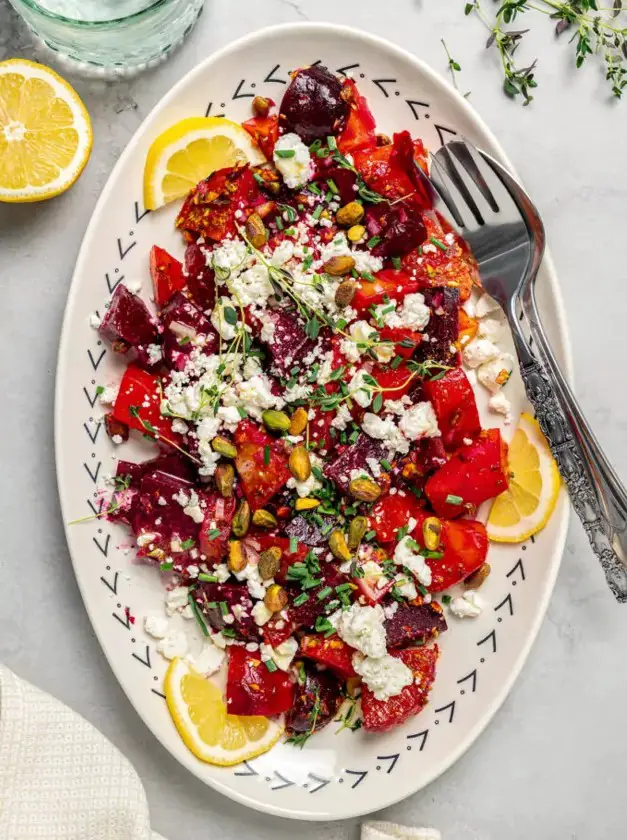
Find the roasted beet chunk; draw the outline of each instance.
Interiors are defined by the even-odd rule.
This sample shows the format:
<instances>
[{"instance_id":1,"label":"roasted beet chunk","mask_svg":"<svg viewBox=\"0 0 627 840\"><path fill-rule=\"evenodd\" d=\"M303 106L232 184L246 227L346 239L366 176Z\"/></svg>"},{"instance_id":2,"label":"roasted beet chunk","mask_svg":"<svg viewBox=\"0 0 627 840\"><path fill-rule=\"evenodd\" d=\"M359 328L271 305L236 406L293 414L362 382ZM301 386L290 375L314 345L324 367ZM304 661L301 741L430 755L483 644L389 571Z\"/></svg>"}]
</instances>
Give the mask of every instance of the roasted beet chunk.
<instances>
[{"instance_id":1,"label":"roasted beet chunk","mask_svg":"<svg viewBox=\"0 0 627 840\"><path fill-rule=\"evenodd\" d=\"M273 342L267 346L272 358L272 364L279 375L285 377L289 374L290 368L301 361L303 356L313 349L315 342L308 338L295 313L283 309L274 311L266 310L265 317L274 325Z\"/></svg>"},{"instance_id":2,"label":"roasted beet chunk","mask_svg":"<svg viewBox=\"0 0 627 840\"><path fill-rule=\"evenodd\" d=\"M194 599L212 627L218 631L230 628L235 631L238 638L247 639L258 639L258 628L251 615L253 603L249 595L247 587L243 584L219 584L201 583L193 591Z\"/></svg>"},{"instance_id":3,"label":"roasted beet chunk","mask_svg":"<svg viewBox=\"0 0 627 840\"><path fill-rule=\"evenodd\" d=\"M414 357L417 361L424 361L430 359L442 364L456 366L458 354L453 345L458 338L459 322L459 290L445 287L434 287L423 291L425 302L431 310L430 320L426 331L429 336L429 341L423 341L416 349Z\"/></svg>"},{"instance_id":4,"label":"roasted beet chunk","mask_svg":"<svg viewBox=\"0 0 627 840\"><path fill-rule=\"evenodd\" d=\"M374 459L378 462L386 456L387 451L381 442L373 439L362 433L353 444L349 446L333 461L324 468L325 475L336 483L341 490L346 493L350 483L352 470L368 470L368 459Z\"/></svg>"},{"instance_id":5,"label":"roasted beet chunk","mask_svg":"<svg viewBox=\"0 0 627 840\"><path fill-rule=\"evenodd\" d=\"M330 671L318 671L310 663L303 661L299 666L300 680L297 686L292 707L287 714L286 723L287 732L293 736L310 734L323 728L335 717L343 701L342 684Z\"/></svg>"},{"instance_id":6,"label":"roasted beet chunk","mask_svg":"<svg viewBox=\"0 0 627 840\"><path fill-rule=\"evenodd\" d=\"M118 350L125 352L130 349L134 350L133 357L137 357L144 363L148 361L147 346L156 342L158 337L158 329L155 321L141 299L130 291L124 284L120 283L117 287L112 297L109 308L106 313L99 328L99 334L115 345L119 344Z\"/></svg>"},{"instance_id":7,"label":"roasted beet chunk","mask_svg":"<svg viewBox=\"0 0 627 840\"><path fill-rule=\"evenodd\" d=\"M401 647L413 642L425 641L430 638L436 636L447 629L447 624L440 608L432 604L414 605L408 604L399 606L393 616L385 621L388 648L394 648Z\"/></svg>"},{"instance_id":8,"label":"roasted beet chunk","mask_svg":"<svg viewBox=\"0 0 627 840\"><path fill-rule=\"evenodd\" d=\"M185 254L185 269L187 276L187 287L194 301L203 309L211 309L215 303L215 283L214 272L206 263L205 256L199 245L193 242L187 246Z\"/></svg>"},{"instance_id":9,"label":"roasted beet chunk","mask_svg":"<svg viewBox=\"0 0 627 840\"><path fill-rule=\"evenodd\" d=\"M164 329L163 336L163 351L165 363L170 369L181 370L185 367L189 355L197 344L198 339L202 336L204 352L208 354L216 351L218 346L218 337L209 320L198 307L178 291L172 297L167 306L162 310L161 317Z\"/></svg>"},{"instance_id":10,"label":"roasted beet chunk","mask_svg":"<svg viewBox=\"0 0 627 840\"><path fill-rule=\"evenodd\" d=\"M324 66L313 66L298 71L284 94L280 110L280 125L285 132L294 132L302 138L305 143L310 144L317 139L324 139L328 136L337 134L342 130L348 111L348 106L342 97L342 87L338 79Z\"/></svg>"},{"instance_id":11,"label":"roasted beet chunk","mask_svg":"<svg viewBox=\"0 0 627 840\"><path fill-rule=\"evenodd\" d=\"M377 237L381 240L373 247L372 252L375 256L387 258L408 254L423 243L427 237L426 228L421 218L415 211L411 212L401 205L394 206L381 203L369 209L366 221L366 226L369 234L373 237Z\"/></svg>"},{"instance_id":12,"label":"roasted beet chunk","mask_svg":"<svg viewBox=\"0 0 627 840\"><path fill-rule=\"evenodd\" d=\"M329 529L324 532L315 524L306 520L301 516L297 516L288 523L284 530L288 537L293 537L308 546L317 547L324 545L328 542L328 534L333 527L334 519L331 517L322 517Z\"/></svg>"},{"instance_id":13,"label":"roasted beet chunk","mask_svg":"<svg viewBox=\"0 0 627 840\"><path fill-rule=\"evenodd\" d=\"M185 493L189 498L194 486L184 479L158 470L152 470L142 477L139 489L139 504L134 516L133 529L136 536L141 534L152 533L159 535L159 545L169 553L171 546L171 541L176 538L182 545L188 540L193 540L193 544L197 547L200 525L184 512L184 508L175 497L184 498L178 494Z\"/></svg>"}]
</instances>

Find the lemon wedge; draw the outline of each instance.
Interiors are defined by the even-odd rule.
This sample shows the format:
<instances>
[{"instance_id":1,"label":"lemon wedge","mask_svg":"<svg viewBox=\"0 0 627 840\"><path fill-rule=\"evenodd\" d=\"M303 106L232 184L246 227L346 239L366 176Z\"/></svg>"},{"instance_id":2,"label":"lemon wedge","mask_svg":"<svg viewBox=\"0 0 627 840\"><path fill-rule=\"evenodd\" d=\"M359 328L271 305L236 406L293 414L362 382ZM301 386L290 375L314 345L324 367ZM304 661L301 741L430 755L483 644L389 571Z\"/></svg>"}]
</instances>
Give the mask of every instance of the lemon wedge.
<instances>
[{"instance_id":1,"label":"lemon wedge","mask_svg":"<svg viewBox=\"0 0 627 840\"><path fill-rule=\"evenodd\" d=\"M487 521L488 536L493 542L516 543L521 542L540 531L547 523L555 507L560 490L561 478L549 447L537 421L528 414L523 413L509 448L508 458L510 475L510 487L494 500Z\"/></svg>"},{"instance_id":2,"label":"lemon wedge","mask_svg":"<svg viewBox=\"0 0 627 840\"><path fill-rule=\"evenodd\" d=\"M33 202L54 197L68 189L80 175L91 153L93 139L90 119L85 107L75 90L52 69L25 59L10 59L0 63L0 202Z\"/></svg>"},{"instance_id":3,"label":"lemon wedge","mask_svg":"<svg viewBox=\"0 0 627 840\"><path fill-rule=\"evenodd\" d=\"M256 165L264 163L266 159L245 129L236 123L222 117L194 117L184 119L170 127L157 137L149 149L144 170L144 204L147 209L153 210L187 194L200 181L219 169L247 162Z\"/></svg>"},{"instance_id":4,"label":"lemon wedge","mask_svg":"<svg viewBox=\"0 0 627 840\"><path fill-rule=\"evenodd\" d=\"M184 660L175 657L171 663L165 676L164 687L167 705L180 736L194 755L207 763L224 766L231 766L265 753L279 740L285 729L281 721L259 716L242 717L228 714L222 693L217 686L190 668Z\"/></svg>"}]
</instances>

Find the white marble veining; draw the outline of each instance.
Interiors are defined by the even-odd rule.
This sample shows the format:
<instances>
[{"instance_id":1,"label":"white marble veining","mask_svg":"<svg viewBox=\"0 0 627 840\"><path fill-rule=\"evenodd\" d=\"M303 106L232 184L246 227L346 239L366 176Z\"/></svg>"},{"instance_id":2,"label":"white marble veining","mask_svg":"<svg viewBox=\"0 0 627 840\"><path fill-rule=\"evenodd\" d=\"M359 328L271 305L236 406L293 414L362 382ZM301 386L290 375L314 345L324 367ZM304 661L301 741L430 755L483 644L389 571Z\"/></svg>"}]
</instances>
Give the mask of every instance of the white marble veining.
<instances>
[{"instance_id":1,"label":"white marble veining","mask_svg":"<svg viewBox=\"0 0 627 840\"><path fill-rule=\"evenodd\" d=\"M336 840L358 836L355 822L318 825L295 824L250 812L209 790L175 762L140 723L109 669L82 606L67 553L57 504L52 433L54 372L61 319L73 263L89 216L112 166L141 120L171 85L208 53L237 37L267 24L312 19L352 24L385 36L417 54L442 74L447 71L441 36L462 66L460 84L501 141L542 211L562 287L571 331L578 395L619 472L627 479L627 401L624 372L627 271L625 253L626 173L624 159L627 105L609 101L600 68L574 71L566 42L555 45L551 25L540 16L526 48L528 57L539 56L537 99L528 109L506 99L500 91L495 54L483 51L485 33L479 21L463 18L463 0L227 0L207 0L205 11L186 45L167 63L131 82L109 83L72 79L93 117L95 149L83 177L67 195L42 205L0 206L1 376L4 409L0 415L1 527L3 547L0 563L0 658L20 674L75 708L106 734L133 762L146 786L155 828L172 840L206 837L278 839L294 837ZM627 766L627 732L622 711L627 690L627 608L614 604L578 523L572 522L563 565L549 612L523 674L488 730L450 771L419 794L384 813L385 819L435 825L447 840L597 840L624 836L624 783ZM0 0L0 58L23 56L50 62Z\"/></svg>"}]
</instances>

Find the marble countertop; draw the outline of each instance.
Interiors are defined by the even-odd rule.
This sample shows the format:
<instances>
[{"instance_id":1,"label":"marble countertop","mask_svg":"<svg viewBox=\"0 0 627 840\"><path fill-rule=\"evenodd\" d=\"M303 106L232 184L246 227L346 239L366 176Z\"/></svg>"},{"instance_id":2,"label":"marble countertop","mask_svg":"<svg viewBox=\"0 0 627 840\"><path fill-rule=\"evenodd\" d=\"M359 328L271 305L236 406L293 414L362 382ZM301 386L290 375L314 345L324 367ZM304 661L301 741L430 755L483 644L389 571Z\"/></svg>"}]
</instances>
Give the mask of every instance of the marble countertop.
<instances>
[{"instance_id":1,"label":"marble countertop","mask_svg":"<svg viewBox=\"0 0 627 840\"><path fill-rule=\"evenodd\" d=\"M464 18L462 1L395 0L386 4L374 0L207 0L205 11L187 43L167 63L137 79L115 83L72 79L93 117L95 142L91 161L77 185L61 199L37 205L0 205L0 282L2 290L0 375L6 409L0 414L1 526L4 547L0 561L0 661L82 713L128 756L146 785L154 828L172 840L208 837L309 838L356 838L356 822L300 825L248 811L205 787L171 758L141 723L116 682L92 632L71 569L58 508L53 453L53 389L59 330L74 262L90 213L116 159L147 113L167 90L202 58L233 39L268 24L304 20L321 20L354 25L386 37L414 52L442 74L447 72L442 36L462 67L460 86L471 91L470 100L498 136L542 212L563 291L572 339L577 394L619 473L627 478L627 396L624 370L627 267L624 255L627 172L624 163L627 106L609 100L599 67L574 71L566 42L555 45L550 22L538 18L525 57L539 56L537 100L526 109L502 95L495 53L484 51L485 33L479 21ZM624 788L627 748L623 709L627 688L627 669L622 670L627 639L627 611L613 602L579 524L573 519L558 581L548 614L520 680L486 732L451 770L418 794L383 813L385 819L438 826L446 840L555 840L561 838L595 839L624 836ZM52 62L32 41L7 4L0 0L0 59L21 56Z\"/></svg>"}]
</instances>

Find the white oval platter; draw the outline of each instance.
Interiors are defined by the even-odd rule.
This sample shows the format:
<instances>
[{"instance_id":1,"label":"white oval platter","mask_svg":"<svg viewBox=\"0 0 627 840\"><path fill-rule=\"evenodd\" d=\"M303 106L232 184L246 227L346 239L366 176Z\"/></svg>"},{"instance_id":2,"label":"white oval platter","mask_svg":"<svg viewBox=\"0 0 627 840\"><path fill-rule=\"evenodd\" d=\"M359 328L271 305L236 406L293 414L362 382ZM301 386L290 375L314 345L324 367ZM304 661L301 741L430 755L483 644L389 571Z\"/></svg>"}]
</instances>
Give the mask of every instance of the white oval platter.
<instances>
[{"instance_id":1,"label":"white oval platter","mask_svg":"<svg viewBox=\"0 0 627 840\"><path fill-rule=\"evenodd\" d=\"M374 736L330 726L301 749L281 743L263 757L233 768L212 767L197 760L181 741L170 718L161 691L166 665L143 630L143 616L163 611L163 586L154 570L134 563L126 532L120 527L99 519L65 529L79 587L97 636L120 684L142 719L171 754L206 784L249 807L290 818L325 820L345 818L381 809L421 789L450 766L478 736L504 700L524 662L547 607L562 554L568 515L564 496L546 530L525 545L491 547L490 556L493 572L482 592L490 605L477 621L449 619L450 631L442 636L438 675L428 707L417 717L386 735ZM182 257L183 244L172 223L178 206L147 214L142 205L142 174L149 143L164 129L185 116L224 114L237 121L250 117L252 96L259 93L280 101L291 69L319 61L338 73L351 73L369 100L381 131L388 133L407 128L433 150L457 134L465 136L508 166L508 161L495 138L464 99L416 57L389 43L364 32L325 24L297 24L266 29L241 40L205 60L167 94L142 124L115 166L93 214L80 251L66 309L59 356L56 397L56 457L64 522L99 512L105 475L114 472L116 452L104 431L96 388L117 379L122 367L89 324L90 313L103 311L117 283L130 278L142 279L145 299L150 291L148 252L155 243ZM545 263L541 285L544 290L543 312L562 357L569 358L559 294L552 268ZM513 377L508 387L516 412L525 407L519 378ZM141 442L131 445L130 460L146 457ZM496 425L494 416L483 415L484 425Z\"/></svg>"}]
</instances>

